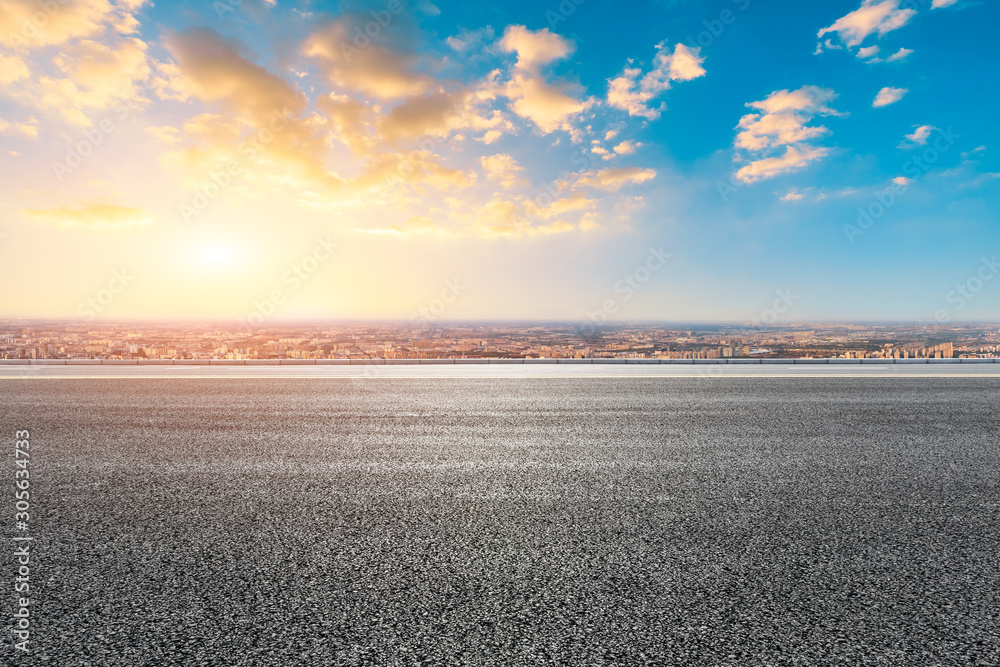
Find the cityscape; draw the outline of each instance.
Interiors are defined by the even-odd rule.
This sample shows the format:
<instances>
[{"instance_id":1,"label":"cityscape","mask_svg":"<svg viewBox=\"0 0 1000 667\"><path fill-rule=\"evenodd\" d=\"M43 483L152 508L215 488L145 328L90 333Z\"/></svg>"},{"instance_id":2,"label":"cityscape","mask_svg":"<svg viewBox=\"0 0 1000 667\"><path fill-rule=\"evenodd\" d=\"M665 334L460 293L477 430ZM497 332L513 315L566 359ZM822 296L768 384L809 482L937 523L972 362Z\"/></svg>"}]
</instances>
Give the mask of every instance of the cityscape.
<instances>
[{"instance_id":1,"label":"cityscape","mask_svg":"<svg viewBox=\"0 0 1000 667\"><path fill-rule=\"evenodd\" d=\"M255 329L217 323L153 322L84 323L63 321L0 320L0 359L175 359L235 360L270 359L433 359L649 358L670 359L778 358L904 359L909 358L1000 358L1000 324L868 324L818 323L750 328L731 325L628 323L601 325L570 323L486 323L464 322L420 324L394 322L286 323Z\"/></svg>"}]
</instances>

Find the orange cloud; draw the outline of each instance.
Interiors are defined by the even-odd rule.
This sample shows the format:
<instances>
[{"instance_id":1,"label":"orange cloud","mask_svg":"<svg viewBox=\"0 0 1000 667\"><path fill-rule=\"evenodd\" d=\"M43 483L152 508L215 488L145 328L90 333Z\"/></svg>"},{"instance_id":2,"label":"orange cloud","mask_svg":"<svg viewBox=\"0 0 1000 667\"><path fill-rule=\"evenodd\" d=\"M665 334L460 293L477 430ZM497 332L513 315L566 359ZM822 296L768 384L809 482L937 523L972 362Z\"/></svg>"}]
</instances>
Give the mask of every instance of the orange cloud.
<instances>
[{"instance_id":1,"label":"orange cloud","mask_svg":"<svg viewBox=\"0 0 1000 667\"><path fill-rule=\"evenodd\" d=\"M561 129L572 132L573 127L568 121L571 116L578 114L590 107L592 102L577 99L567 93L564 86L556 86L548 83L540 73L540 67L566 57L575 50L572 43L546 29L532 32L523 26L515 25L506 29L500 45L505 52L517 54L517 62L513 76L503 89L503 94L512 100L511 109L518 115L531 121L546 134Z\"/></svg>"},{"instance_id":2,"label":"orange cloud","mask_svg":"<svg viewBox=\"0 0 1000 667\"><path fill-rule=\"evenodd\" d=\"M305 42L302 49L303 54L318 61L325 75L337 91L352 91L384 100L420 94L429 90L431 78L416 72L416 58L413 54L401 53L387 46L375 43L369 38L367 43L356 40L356 33L352 33L351 28L359 28L347 20L338 20L315 32Z\"/></svg>"},{"instance_id":3,"label":"orange cloud","mask_svg":"<svg viewBox=\"0 0 1000 667\"><path fill-rule=\"evenodd\" d=\"M48 209L27 209L23 212L31 219L38 222L66 227L82 227L94 229L105 228L116 228L148 225L152 219L150 215L141 209L133 208L98 202L94 202L81 205L75 208L66 206Z\"/></svg>"},{"instance_id":4,"label":"orange cloud","mask_svg":"<svg viewBox=\"0 0 1000 667\"><path fill-rule=\"evenodd\" d=\"M176 60L185 87L202 100L219 102L229 110L246 115L259 125L266 122L276 114L284 112L300 113L305 107L305 97L288 82L244 58L233 45L213 30L202 28L190 28L184 32L168 35L166 45Z\"/></svg>"},{"instance_id":5,"label":"orange cloud","mask_svg":"<svg viewBox=\"0 0 1000 667\"><path fill-rule=\"evenodd\" d=\"M646 169L638 167L617 168L586 172L580 175L573 187L587 187L607 191L616 191L627 185L634 184L640 184L654 179L658 173L653 169Z\"/></svg>"}]
</instances>

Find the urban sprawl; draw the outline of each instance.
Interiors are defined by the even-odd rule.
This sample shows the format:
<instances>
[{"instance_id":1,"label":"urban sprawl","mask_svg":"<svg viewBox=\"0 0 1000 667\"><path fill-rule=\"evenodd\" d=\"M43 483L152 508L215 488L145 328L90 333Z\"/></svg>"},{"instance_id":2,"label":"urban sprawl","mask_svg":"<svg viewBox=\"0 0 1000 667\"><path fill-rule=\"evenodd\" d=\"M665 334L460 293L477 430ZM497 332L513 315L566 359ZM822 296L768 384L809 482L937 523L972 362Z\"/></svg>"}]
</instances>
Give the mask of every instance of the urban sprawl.
<instances>
[{"instance_id":1,"label":"urban sprawl","mask_svg":"<svg viewBox=\"0 0 1000 667\"><path fill-rule=\"evenodd\" d=\"M287 323L254 330L208 323L93 323L11 320L0 322L0 359L432 359L483 358L619 358L712 359L727 358L941 358L1000 357L1000 324L949 324L878 325L858 324L809 324L755 328L720 325L608 324L600 326L565 323L542 324L436 323L431 326L408 323Z\"/></svg>"}]
</instances>

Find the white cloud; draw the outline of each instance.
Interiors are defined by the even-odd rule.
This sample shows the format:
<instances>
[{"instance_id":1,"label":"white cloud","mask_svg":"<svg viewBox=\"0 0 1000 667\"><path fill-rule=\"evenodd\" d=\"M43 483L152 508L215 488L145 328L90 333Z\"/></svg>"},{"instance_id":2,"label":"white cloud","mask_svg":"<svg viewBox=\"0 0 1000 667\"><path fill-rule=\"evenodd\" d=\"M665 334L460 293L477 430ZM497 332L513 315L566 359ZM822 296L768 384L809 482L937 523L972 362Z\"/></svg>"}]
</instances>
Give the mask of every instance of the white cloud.
<instances>
[{"instance_id":1,"label":"white cloud","mask_svg":"<svg viewBox=\"0 0 1000 667\"><path fill-rule=\"evenodd\" d=\"M4 0L0 5L0 45L22 48L32 48L59 45L81 38L94 38L107 31L120 35L127 35L135 33L139 25L134 15L144 4L143 0L80 0L45 3L34 0Z\"/></svg>"},{"instance_id":2,"label":"white cloud","mask_svg":"<svg viewBox=\"0 0 1000 667\"><path fill-rule=\"evenodd\" d=\"M6 56L0 55L0 84L6 84L30 77L30 72L24 60L17 56Z\"/></svg>"},{"instance_id":3,"label":"white cloud","mask_svg":"<svg viewBox=\"0 0 1000 667\"><path fill-rule=\"evenodd\" d=\"M27 209L23 212L34 221L64 227L81 227L93 229L126 227L147 225L152 221L152 217L142 209L122 206L100 202L91 202L75 207L65 206L47 209Z\"/></svg>"},{"instance_id":4,"label":"white cloud","mask_svg":"<svg viewBox=\"0 0 1000 667\"><path fill-rule=\"evenodd\" d=\"M801 169L826 156L830 152L826 148L804 145L800 147L788 146L784 154L779 156L762 159L738 170L736 175L738 180L745 183L752 183Z\"/></svg>"},{"instance_id":5,"label":"white cloud","mask_svg":"<svg viewBox=\"0 0 1000 667\"><path fill-rule=\"evenodd\" d=\"M880 90L872 104L873 108L881 108L895 103L899 101L909 92L908 89L900 88L885 87Z\"/></svg>"},{"instance_id":6,"label":"white cloud","mask_svg":"<svg viewBox=\"0 0 1000 667\"><path fill-rule=\"evenodd\" d=\"M654 170L635 167L629 168L617 168L585 172L581 174L573 187L587 187L607 191L616 191L626 185L643 183L654 179L658 173Z\"/></svg>"},{"instance_id":7,"label":"white cloud","mask_svg":"<svg viewBox=\"0 0 1000 667\"><path fill-rule=\"evenodd\" d=\"M552 62L566 57L574 51L573 43L546 29L531 31L523 26L517 25L507 27L499 45L505 52L517 53L517 60L512 77L503 88L503 94L511 100L511 108L517 115L529 119L546 134L561 129L574 133L574 126L569 122L571 117L589 108L593 102L589 100L580 100L568 93L565 86L558 86L547 82L539 70Z\"/></svg>"},{"instance_id":8,"label":"white cloud","mask_svg":"<svg viewBox=\"0 0 1000 667\"><path fill-rule=\"evenodd\" d=\"M706 75L699 48L690 48L682 44L677 44L671 53L665 42L657 45L657 52L652 70L643 75L641 69L634 67L626 67L622 74L609 81L607 101L611 106L628 112L630 116L637 116L652 120L658 118L664 108L663 103L654 109L648 104L671 87L673 81L687 81Z\"/></svg>"},{"instance_id":9,"label":"white cloud","mask_svg":"<svg viewBox=\"0 0 1000 667\"><path fill-rule=\"evenodd\" d=\"M620 155L630 155L635 153L637 149L642 146L642 142L638 143L631 140L627 140L613 147L614 152Z\"/></svg>"},{"instance_id":10,"label":"white cloud","mask_svg":"<svg viewBox=\"0 0 1000 667\"><path fill-rule=\"evenodd\" d=\"M890 56L888 58L874 57L879 51L879 46L860 48L856 55L859 59L863 59L868 63L890 63L904 60L914 52L911 49L901 48Z\"/></svg>"},{"instance_id":11,"label":"white cloud","mask_svg":"<svg viewBox=\"0 0 1000 667\"><path fill-rule=\"evenodd\" d=\"M414 54L399 50L387 39L381 43L371 43L361 49L354 45L352 29L359 29L351 20L346 18L333 21L311 34L303 44L302 51L305 56L315 59L336 90L355 92L382 100L391 100L426 92L431 84L430 78L417 72L418 59Z\"/></svg>"},{"instance_id":12,"label":"white cloud","mask_svg":"<svg viewBox=\"0 0 1000 667\"><path fill-rule=\"evenodd\" d=\"M774 92L762 101L748 103L747 106L757 111L743 117L738 126L739 132L734 143L736 148L757 153L756 160L737 171L737 179L748 183L773 177L786 172L797 170L829 154L827 149L812 146L809 142L828 134L829 130L824 126L809 126L810 122L817 116L841 115L829 105L837 96L833 90L809 85L793 91L783 90ZM782 148L786 148L783 153L776 152Z\"/></svg>"},{"instance_id":13,"label":"white cloud","mask_svg":"<svg viewBox=\"0 0 1000 667\"><path fill-rule=\"evenodd\" d=\"M508 189L518 185L525 185L527 182L519 178L523 169L510 154L496 154L494 155L481 157L481 165L488 180L498 182L503 188Z\"/></svg>"},{"instance_id":14,"label":"white cloud","mask_svg":"<svg viewBox=\"0 0 1000 667\"><path fill-rule=\"evenodd\" d=\"M33 117L27 122L9 122L0 118L0 135L20 135L33 138L38 138L38 127L37 120Z\"/></svg>"},{"instance_id":15,"label":"white cloud","mask_svg":"<svg viewBox=\"0 0 1000 667\"><path fill-rule=\"evenodd\" d=\"M908 187L910 185L914 182L912 179L905 177L901 176L893 179L892 178L892 182L897 185L904 187Z\"/></svg>"},{"instance_id":16,"label":"white cloud","mask_svg":"<svg viewBox=\"0 0 1000 667\"><path fill-rule=\"evenodd\" d=\"M797 190L793 189L781 197L780 196L781 201L789 202L794 201L799 201L805 198L807 196Z\"/></svg>"},{"instance_id":17,"label":"white cloud","mask_svg":"<svg viewBox=\"0 0 1000 667\"><path fill-rule=\"evenodd\" d=\"M756 151L806 141L827 134L829 130L822 126L806 126L816 115L836 115L836 111L827 105L837 97L833 90L809 85L794 91L783 90L774 92L764 100L746 104L751 108L764 113L752 113L742 117L738 126L742 130L736 137L736 147Z\"/></svg>"},{"instance_id":18,"label":"white cloud","mask_svg":"<svg viewBox=\"0 0 1000 667\"><path fill-rule=\"evenodd\" d=\"M505 31L503 37L500 41L500 46L505 52L517 54L517 67L528 72L537 72L539 68L554 61L565 58L575 50L573 43L557 34L550 32L548 28L537 31L532 31L521 25L511 25Z\"/></svg>"},{"instance_id":19,"label":"white cloud","mask_svg":"<svg viewBox=\"0 0 1000 667\"><path fill-rule=\"evenodd\" d=\"M918 13L914 9L900 9L901 0L864 0L860 8L839 19L831 25L819 31L817 36L821 39L828 34L835 34L841 44L850 49L860 46L868 37L874 34L879 38L905 25ZM825 48L836 48L837 43L827 40L826 44L821 43L817 51L821 52Z\"/></svg>"},{"instance_id":20,"label":"white cloud","mask_svg":"<svg viewBox=\"0 0 1000 667\"><path fill-rule=\"evenodd\" d=\"M900 144L899 148L909 148L926 145L932 132L938 128L928 125L917 126L913 133L905 136L906 141Z\"/></svg>"},{"instance_id":21,"label":"white cloud","mask_svg":"<svg viewBox=\"0 0 1000 667\"><path fill-rule=\"evenodd\" d=\"M460 53L465 53L484 42L493 40L495 36L494 30L490 25L485 28L473 31L463 30L457 35L449 37L445 40L448 46Z\"/></svg>"},{"instance_id":22,"label":"white cloud","mask_svg":"<svg viewBox=\"0 0 1000 667\"><path fill-rule=\"evenodd\" d=\"M931 8L933 9L944 8L955 5L959 0L933 0Z\"/></svg>"},{"instance_id":23,"label":"white cloud","mask_svg":"<svg viewBox=\"0 0 1000 667\"><path fill-rule=\"evenodd\" d=\"M435 5L427 0L421 0L417 7L420 12L428 16L438 16L441 14L441 10Z\"/></svg>"}]
</instances>

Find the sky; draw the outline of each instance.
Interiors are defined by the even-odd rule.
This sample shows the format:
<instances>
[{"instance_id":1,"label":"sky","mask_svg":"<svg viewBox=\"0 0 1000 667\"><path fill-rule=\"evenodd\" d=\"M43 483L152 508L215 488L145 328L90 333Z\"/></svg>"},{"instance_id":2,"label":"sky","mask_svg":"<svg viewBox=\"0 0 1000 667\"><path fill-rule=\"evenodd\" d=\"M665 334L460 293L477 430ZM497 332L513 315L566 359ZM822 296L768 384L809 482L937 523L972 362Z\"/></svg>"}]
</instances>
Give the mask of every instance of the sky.
<instances>
[{"instance_id":1,"label":"sky","mask_svg":"<svg viewBox=\"0 0 1000 667\"><path fill-rule=\"evenodd\" d=\"M804 321L1000 322L1000 132L997 115L1000 4L983 0L728 0L453 2L442 0L149 2L141 0L0 0L0 317L106 319L204 318L258 323L298 319L520 320L717 322Z\"/></svg>"}]
</instances>

